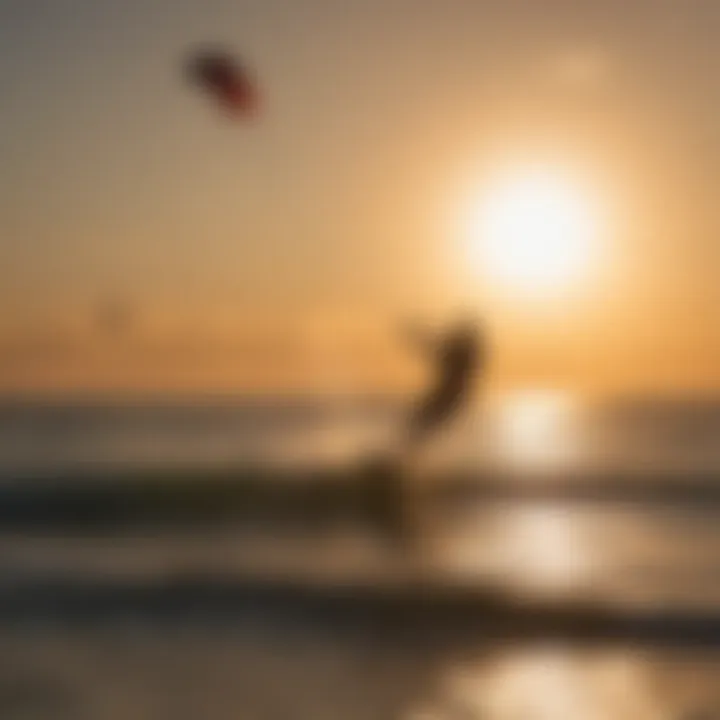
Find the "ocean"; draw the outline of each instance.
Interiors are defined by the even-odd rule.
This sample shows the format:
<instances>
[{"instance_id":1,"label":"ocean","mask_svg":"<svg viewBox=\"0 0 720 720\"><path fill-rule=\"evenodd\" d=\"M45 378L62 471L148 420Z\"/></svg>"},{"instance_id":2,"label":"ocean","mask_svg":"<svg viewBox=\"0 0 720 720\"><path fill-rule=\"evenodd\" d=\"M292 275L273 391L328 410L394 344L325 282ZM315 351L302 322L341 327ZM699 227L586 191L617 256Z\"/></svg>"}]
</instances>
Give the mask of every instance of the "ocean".
<instances>
[{"instance_id":1,"label":"ocean","mask_svg":"<svg viewBox=\"0 0 720 720\"><path fill-rule=\"evenodd\" d=\"M525 392L493 399L444 435L407 475L416 495L420 530L411 550L395 548L356 506L372 459L391 449L405 410L397 400L219 399L129 402L4 400L0 412L0 718L497 718L501 719L720 718L720 401L639 399L589 402L559 392Z\"/></svg>"}]
</instances>

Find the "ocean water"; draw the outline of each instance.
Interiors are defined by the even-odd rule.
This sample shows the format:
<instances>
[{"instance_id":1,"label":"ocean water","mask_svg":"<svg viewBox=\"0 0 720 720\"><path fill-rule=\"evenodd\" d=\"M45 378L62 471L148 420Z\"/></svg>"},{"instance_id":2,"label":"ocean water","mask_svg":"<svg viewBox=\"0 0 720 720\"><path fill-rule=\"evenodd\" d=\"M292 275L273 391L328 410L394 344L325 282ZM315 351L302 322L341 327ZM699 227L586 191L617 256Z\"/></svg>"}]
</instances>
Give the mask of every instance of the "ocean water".
<instances>
[{"instance_id":1,"label":"ocean water","mask_svg":"<svg viewBox=\"0 0 720 720\"><path fill-rule=\"evenodd\" d=\"M554 719L719 718L720 709L720 402L639 400L589 404L559 393L523 393L494 400L442 437L423 460L432 473L417 475L418 486L477 482L477 493L463 491L454 502L418 501L421 533L409 556L388 547L373 527L351 518L319 530L244 514L242 521L67 529L0 521L0 718L443 718ZM404 409L393 402L245 401L106 404L5 402L0 409L0 503L25 486L59 490L81 478L92 485L124 482L159 469L171 487L175 470L204 483L217 470L239 483L278 476L295 486L328 469L339 484L364 457L391 446ZM36 496L51 517L58 496Z\"/></svg>"},{"instance_id":2,"label":"ocean water","mask_svg":"<svg viewBox=\"0 0 720 720\"><path fill-rule=\"evenodd\" d=\"M88 467L228 466L242 464L282 464L314 466L331 462L343 464L368 452L392 447L406 410L404 403L380 398L334 400L255 398L242 400L140 402L0 401L0 479L28 474L56 474ZM524 473L550 469L580 468L639 473L644 471L681 474L720 472L720 399L586 401L561 392L531 391L495 397L460 421L438 441L450 465L514 467Z\"/></svg>"}]
</instances>

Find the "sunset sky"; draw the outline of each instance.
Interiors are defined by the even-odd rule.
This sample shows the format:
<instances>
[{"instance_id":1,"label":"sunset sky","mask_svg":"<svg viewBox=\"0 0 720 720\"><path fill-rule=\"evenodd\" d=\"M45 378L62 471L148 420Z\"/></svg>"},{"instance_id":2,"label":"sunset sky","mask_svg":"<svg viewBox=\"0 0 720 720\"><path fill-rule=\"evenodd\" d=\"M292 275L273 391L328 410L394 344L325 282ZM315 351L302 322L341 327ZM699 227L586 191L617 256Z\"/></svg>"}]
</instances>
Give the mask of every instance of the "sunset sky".
<instances>
[{"instance_id":1,"label":"sunset sky","mask_svg":"<svg viewBox=\"0 0 720 720\"><path fill-rule=\"evenodd\" d=\"M720 390L720 42L720 4L714 0L303 0L0 0L0 391L341 388L400 386L412 376L394 330L407 317L437 322L458 309L473 309L486 318L496 349L493 379L499 385L559 385L591 391ZM481 229L469 234L466 218L508 181L511 186L536 167L561 180L586 203L595 219L594 251L554 287L508 282L491 264ZM247 125L227 121L181 75L187 52L208 42L223 44L246 60L258 78L265 105L260 121Z\"/></svg>"}]
</instances>

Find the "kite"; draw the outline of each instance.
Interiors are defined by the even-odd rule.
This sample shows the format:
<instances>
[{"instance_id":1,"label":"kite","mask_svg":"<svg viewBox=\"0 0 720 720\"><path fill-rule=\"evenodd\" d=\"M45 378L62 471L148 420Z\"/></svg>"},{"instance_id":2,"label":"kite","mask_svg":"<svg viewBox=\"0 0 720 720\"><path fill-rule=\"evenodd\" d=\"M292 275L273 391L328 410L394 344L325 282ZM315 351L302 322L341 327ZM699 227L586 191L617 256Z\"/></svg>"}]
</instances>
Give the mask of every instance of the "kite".
<instances>
[{"instance_id":1,"label":"kite","mask_svg":"<svg viewBox=\"0 0 720 720\"><path fill-rule=\"evenodd\" d=\"M238 118L247 118L256 114L259 107L259 98L255 83L249 72L236 60L226 53L219 51L207 51L193 54L188 64L188 72L190 79L211 95L224 111Z\"/></svg>"}]
</instances>

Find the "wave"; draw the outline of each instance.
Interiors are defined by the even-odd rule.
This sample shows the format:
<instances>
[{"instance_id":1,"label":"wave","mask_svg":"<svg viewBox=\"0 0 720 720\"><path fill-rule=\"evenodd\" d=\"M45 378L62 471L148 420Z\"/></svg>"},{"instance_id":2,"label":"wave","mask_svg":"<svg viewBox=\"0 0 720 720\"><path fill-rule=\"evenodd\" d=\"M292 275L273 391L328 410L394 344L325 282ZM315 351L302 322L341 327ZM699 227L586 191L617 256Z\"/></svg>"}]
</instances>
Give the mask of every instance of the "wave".
<instances>
[{"instance_id":1,"label":"wave","mask_svg":"<svg viewBox=\"0 0 720 720\"><path fill-rule=\"evenodd\" d=\"M479 637L506 642L537 639L569 642L653 646L720 648L720 613L711 611L686 611L666 609L631 609L582 601L532 600L477 586L461 586L425 580L401 580L389 583L326 583L286 578L214 576L210 574L150 580L38 580L0 591L0 625L39 620L77 625L90 625L125 618L156 623L230 624L260 618L276 623L300 621L332 627L336 631L388 634L441 635L449 640L474 642Z\"/></svg>"},{"instance_id":2,"label":"wave","mask_svg":"<svg viewBox=\"0 0 720 720\"><path fill-rule=\"evenodd\" d=\"M67 475L26 478L0 486L0 531L110 530L142 526L197 526L248 521L313 527L327 523L362 520L372 523L384 514L392 500L393 479L399 471L391 466L370 462L339 469L278 470L253 467L212 470L188 468L141 472L84 471ZM423 498L439 512L476 503L537 503L654 506L689 506L713 512L720 508L720 480L716 474L679 476L674 474L662 475L594 474L533 477L531 483L516 476L475 472L452 474L423 480Z\"/></svg>"}]
</instances>

